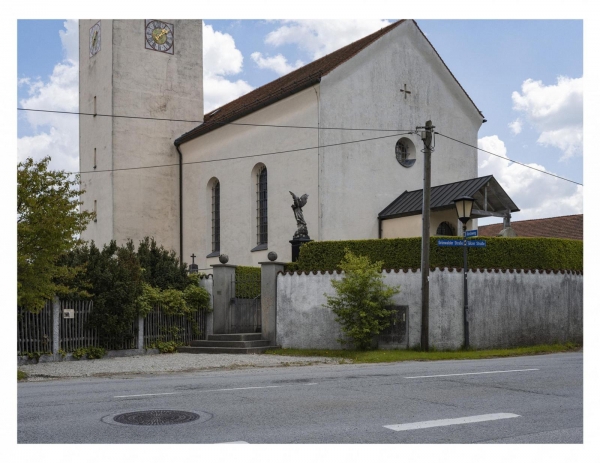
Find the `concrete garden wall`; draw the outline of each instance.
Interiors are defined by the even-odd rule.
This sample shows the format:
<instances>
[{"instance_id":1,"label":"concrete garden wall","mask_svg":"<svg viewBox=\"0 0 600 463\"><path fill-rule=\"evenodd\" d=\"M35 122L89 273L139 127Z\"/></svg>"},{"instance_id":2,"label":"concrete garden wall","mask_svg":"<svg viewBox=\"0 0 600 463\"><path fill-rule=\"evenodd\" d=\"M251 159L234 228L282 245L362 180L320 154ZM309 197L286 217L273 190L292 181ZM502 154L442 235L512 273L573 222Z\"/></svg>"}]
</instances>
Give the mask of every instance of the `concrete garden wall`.
<instances>
[{"instance_id":1,"label":"concrete garden wall","mask_svg":"<svg viewBox=\"0 0 600 463\"><path fill-rule=\"evenodd\" d=\"M475 270L468 272L470 313L470 345L475 348L509 347L569 341L583 343L583 275L579 272ZM332 311L323 307L326 301L325 294L334 294L330 281L342 279L343 274L334 272L302 274L288 272L277 275L277 343L285 348L309 348L338 349L342 346L336 341L342 334ZM463 345L463 300L462 271L453 269L435 269L430 272L430 345L440 349L457 349ZM421 270L383 271L386 285L400 285L400 291L393 299L393 304L408 305L407 346L420 345L421 305Z\"/></svg>"}]
</instances>

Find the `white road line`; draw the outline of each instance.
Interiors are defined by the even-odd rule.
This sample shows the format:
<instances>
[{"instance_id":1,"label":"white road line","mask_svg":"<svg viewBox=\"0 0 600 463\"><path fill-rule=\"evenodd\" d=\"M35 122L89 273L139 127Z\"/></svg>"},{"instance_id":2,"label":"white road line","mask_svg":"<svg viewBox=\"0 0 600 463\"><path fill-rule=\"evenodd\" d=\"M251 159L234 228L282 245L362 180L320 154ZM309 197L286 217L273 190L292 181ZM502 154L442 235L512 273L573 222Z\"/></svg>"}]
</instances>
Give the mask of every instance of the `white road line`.
<instances>
[{"instance_id":1,"label":"white road line","mask_svg":"<svg viewBox=\"0 0 600 463\"><path fill-rule=\"evenodd\" d=\"M436 375L420 376L404 377L404 379L429 378L438 377L458 376L469 375L495 374L500 373L518 372L533 371L539 371L539 369L522 369L518 370L514 370L492 371L478 372L466 373L448 374Z\"/></svg>"},{"instance_id":2,"label":"white road line","mask_svg":"<svg viewBox=\"0 0 600 463\"><path fill-rule=\"evenodd\" d=\"M395 431L401 431L445 426L471 423L504 419L511 418L515 418L521 416L516 414L506 413L498 413L494 414L479 415L452 419L443 419L402 424L388 425L382 426Z\"/></svg>"},{"instance_id":3,"label":"white road line","mask_svg":"<svg viewBox=\"0 0 600 463\"><path fill-rule=\"evenodd\" d=\"M218 389L208 390L202 390L197 392L210 392L227 391L246 390L253 389L257 389L276 388L285 387L283 384L278 386L267 386L255 387L233 388ZM114 398L122 398L139 397L150 396L167 395L178 394L178 392L170 392L168 393L141 394L133 395L114 396ZM318 383L308 383L303 385L315 385Z\"/></svg>"},{"instance_id":4,"label":"white road line","mask_svg":"<svg viewBox=\"0 0 600 463\"><path fill-rule=\"evenodd\" d=\"M223 442L215 443L216 445L225 444L249 444L248 442L244 441L234 441L230 442Z\"/></svg>"}]
</instances>

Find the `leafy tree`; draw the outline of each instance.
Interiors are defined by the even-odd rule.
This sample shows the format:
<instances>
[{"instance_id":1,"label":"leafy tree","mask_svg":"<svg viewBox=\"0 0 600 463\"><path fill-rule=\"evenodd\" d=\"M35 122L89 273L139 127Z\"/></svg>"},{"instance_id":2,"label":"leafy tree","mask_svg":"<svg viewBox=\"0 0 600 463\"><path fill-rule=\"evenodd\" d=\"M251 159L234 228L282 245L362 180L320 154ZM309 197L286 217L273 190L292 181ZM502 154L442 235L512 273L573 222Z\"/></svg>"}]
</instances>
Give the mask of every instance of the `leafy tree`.
<instances>
[{"instance_id":1,"label":"leafy tree","mask_svg":"<svg viewBox=\"0 0 600 463\"><path fill-rule=\"evenodd\" d=\"M162 289L173 289L184 290L190 283L187 273L185 263L181 264L175 252L166 250L162 245L158 246L154 238L145 237L139 244L137 254L140 264L144 270L144 280L152 286Z\"/></svg>"},{"instance_id":2,"label":"leafy tree","mask_svg":"<svg viewBox=\"0 0 600 463\"><path fill-rule=\"evenodd\" d=\"M18 164L17 175L17 271L18 305L27 307L32 312L39 312L48 300L58 293L70 293L70 289L65 283L75 276L79 268L60 264L59 259L79 242L79 235L94 216L92 212L80 211L79 190L79 176L71 181L67 172L48 170L51 157L46 157L37 163L30 158Z\"/></svg>"},{"instance_id":3,"label":"leafy tree","mask_svg":"<svg viewBox=\"0 0 600 463\"><path fill-rule=\"evenodd\" d=\"M85 265L85 273L81 275L80 281L90 294L94 302L93 310L90 315L89 324L97 329L102 344L110 347L112 343L120 344L129 333L131 324L138 318L138 300L143 293L143 275L132 242L119 247L114 240L99 250L92 241L89 245L84 245L72 253L73 261Z\"/></svg>"},{"instance_id":4,"label":"leafy tree","mask_svg":"<svg viewBox=\"0 0 600 463\"><path fill-rule=\"evenodd\" d=\"M340 266L346 275L339 281L331 281L332 285L336 292L337 296L330 296L326 294L327 302L324 306L332 310L341 326L343 332L347 338L337 339L342 344L347 344L350 340L356 349L365 350L371 347L373 337L389 326L390 311L384 308L390 304L392 296L399 291L399 287L389 287L384 284L381 272L382 262L371 263L367 256L357 256L347 250Z\"/></svg>"}]
</instances>

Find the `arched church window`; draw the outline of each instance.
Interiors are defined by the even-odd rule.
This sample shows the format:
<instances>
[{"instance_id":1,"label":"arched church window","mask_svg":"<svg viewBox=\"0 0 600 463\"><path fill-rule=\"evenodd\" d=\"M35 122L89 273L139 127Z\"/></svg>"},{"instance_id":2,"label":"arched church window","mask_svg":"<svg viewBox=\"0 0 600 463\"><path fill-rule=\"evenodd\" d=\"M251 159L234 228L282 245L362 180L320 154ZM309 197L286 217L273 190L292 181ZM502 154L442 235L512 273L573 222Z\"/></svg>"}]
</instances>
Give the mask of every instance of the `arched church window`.
<instances>
[{"instance_id":1,"label":"arched church window","mask_svg":"<svg viewBox=\"0 0 600 463\"><path fill-rule=\"evenodd\" d=\"M436 235L443 236L456 236L454 228L449 222L445 221L438 226L436 233Z\"/></svg>"},{"instance_id":2,"label":"arched church window","mask_svg":"<svg viewBox=\"0 0 600 463\"><path fill-rule=\"evenodd\" d=\"M216 252L220 251L220 183L217 179L213 184L212 189L212 251Z\"/></svg>"},{"instance_id":3,"label":"arched church window","mask_svg":"<svg viewBox=\"0 0 600 463\"><path fill-rule=\"evenodd\" d=\"M267 244L268 240L268 220L267 181L267 168L263 166L258 170L257 175L257 245Z\"/></svg>"}]
</instances>

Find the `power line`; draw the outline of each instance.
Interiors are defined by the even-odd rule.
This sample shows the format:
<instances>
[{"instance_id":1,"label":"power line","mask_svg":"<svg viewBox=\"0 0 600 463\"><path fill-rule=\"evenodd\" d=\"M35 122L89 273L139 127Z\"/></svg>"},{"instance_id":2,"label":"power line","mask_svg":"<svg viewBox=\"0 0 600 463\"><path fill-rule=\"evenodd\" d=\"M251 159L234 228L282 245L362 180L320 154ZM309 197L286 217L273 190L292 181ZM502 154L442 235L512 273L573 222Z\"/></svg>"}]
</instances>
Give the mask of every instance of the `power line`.
<instances>
[{"instance_id":1,"label":"power line","mask_svg":"<svg viewBox=\"0 0 600 463\"><path fill-rule=\"evenodd\" d=\"M307 126L280 125L268 124L258 124L246 123L228 122L210 121L209 124L224 125L246 126L259 127L288 128L323 130L359 131L374 131L387 132L410 131L413 129L384 129L362 128L323 127ZM38 109L24 108L17 108L17 110L22 111L50 113L60 114L81 115L104 117L146 120L161 121L195 123L203 125L204 121L180 119L158 118L135 116L115 115L94 113L76 112Z\"/></svg>"},{"instance_id":2,"label":"power line","mask_svg":"<svg viewBox=\"0 0 600 463\"><path fill-rule=\"evenodd\" d=\"M281 151L233 157L218 159L187 162L183 162L182 165L188 165L232 160L239 159L256 157L302 151L331 147L376 140L394 137L405 134L407 132L411 133L412 131L401 132L389 135L339 143L301 148ZM122 171L166 167L178 166L179 162L173 164L169 164L149 166L145 166L124 168L99 170L85 171L78 172L80 174L96 173L107 172ZM70 172L70 174L78 174L75 172Z\"/></svg>"},{"instance_id":3,"label":"power line","mask_svg":"<svg viewBox=\"0 0 600 463\"><path fill-rule=\"evenodd\" d=\"M220 125L230 125L260 127L283 128L311 129L322 130L359 131L402 132L391 135L335 144L304 148L275 152L211 160L183 163L184 165L220 161L287 153L336 146L397 136L402 134L415 132L411 129L389 129L355 128L326 127L259 124L228 122L220 122L216 121L209 123ZM201 121L180 119L158 118L135 116L115 115L92 113L49 110L26 108L17 108L17 110L22 111L77 115L81 115L120 118L146 120L177 122L199 123L200 124L205 121ZM434 133L451 140L525 167L578 185L583 186L583 184L531 166L488 151L478 147L445 135L439 132ZM143 169L176 166L180 164L172 164L102 170L84 171L78 173L93 173ZM74 171L69 174L76 174Z\"/></svg>"},{"instance_id":4,"label":"power line","mask_svg":"<svg viewBox=\"0 0 600 463\"><path fill-rule=\"evenodd\" d=\"M551 173L525 164L494 153L488 151L459 140L450 137L436 131L436 134L462 144L476 149L487 153L500 158L540 172L563 180L582 186L583 184Z\"/></svg>"}]
</instances>

